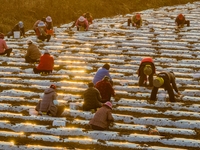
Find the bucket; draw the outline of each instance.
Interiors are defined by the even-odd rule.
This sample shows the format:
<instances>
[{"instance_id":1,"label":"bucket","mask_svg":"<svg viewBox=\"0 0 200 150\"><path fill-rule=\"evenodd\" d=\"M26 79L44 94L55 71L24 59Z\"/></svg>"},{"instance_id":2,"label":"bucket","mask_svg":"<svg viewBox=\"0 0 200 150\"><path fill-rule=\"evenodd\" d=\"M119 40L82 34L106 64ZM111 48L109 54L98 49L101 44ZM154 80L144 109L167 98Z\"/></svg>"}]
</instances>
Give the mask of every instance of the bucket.
<instances>
[{"instance_id":1,"label":"bucket","mask_svg":"<svg viewBox=\"0 0 200 150\"><path fill-rule=\"evenodd\" d=\"M13 37L16 38L20 38L20 31L14 31L13 33Z\"/></svg>"}]
</instances>

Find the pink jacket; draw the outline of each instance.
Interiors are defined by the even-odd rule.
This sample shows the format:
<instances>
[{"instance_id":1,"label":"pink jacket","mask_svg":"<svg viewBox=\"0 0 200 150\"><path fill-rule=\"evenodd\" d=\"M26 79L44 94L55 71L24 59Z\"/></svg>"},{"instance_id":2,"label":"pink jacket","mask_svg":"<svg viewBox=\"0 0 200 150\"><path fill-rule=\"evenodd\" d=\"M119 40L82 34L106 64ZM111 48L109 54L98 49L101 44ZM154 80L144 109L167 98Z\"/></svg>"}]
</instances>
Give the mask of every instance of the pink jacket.
<instances>
[{"instance_id":1,"label":"pink jacket","mask_svg":"<svg viewBox=\"0 0 200 150\"><path fill-rule=\"evenodd\" d=\"M0 53L2 53L7 49L8 49L7 45L5 41L6 40L0 39Z\"/></svg>"},{"instance_id":2,"label":"pink jacket","mask_svg":"<svg viewBox=\"0 0 200 150\"><path fill-rule=\"evenodd\" d=\"M85 27L86 32L87 31L89 27L89 25L87 19L84 20L86 21L80 22L81 21L77 20L75 26L78 26L76 27L81 26Z\"/></svg>"},{"instance_id":3,"label":"pink jacket","mask_svg":"<svg viewBox=\"0 0 200 150\"><path fill-rule=\"evenodd\" d=\"M89 123L90 125L94 125L105 129L108 129L111 122L114 122L114 119L112 115L112 110L107 106L103 105L100 109L97 110L94 116L90 121Z\"/></svg>"}]
</instances>

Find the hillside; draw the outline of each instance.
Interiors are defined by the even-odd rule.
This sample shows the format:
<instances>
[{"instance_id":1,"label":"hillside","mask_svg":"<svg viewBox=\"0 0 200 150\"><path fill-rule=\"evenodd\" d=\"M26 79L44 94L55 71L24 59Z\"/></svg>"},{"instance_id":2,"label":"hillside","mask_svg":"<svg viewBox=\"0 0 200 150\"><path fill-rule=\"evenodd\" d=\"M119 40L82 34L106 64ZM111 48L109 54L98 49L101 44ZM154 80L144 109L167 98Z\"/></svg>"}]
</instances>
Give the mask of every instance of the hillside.
<instances>
[{"instance_id":1,"label":"hillside","mask_svg":"<svg viewBox=\"0 0 200 150\"><path fill-rule=\"evenodd\" d=\"M94 0L80 0L82 1L76 0L33 0L35 1L29 0L1 0L3 1L0 6L1 13L0 18L1 21L0 26L0 32L6 33L12 29L16 23L18 23L20 20L24 22L26 31L31 30L36 20L40 19L49 15L53 18L54 25L59 27L60 25L65 24L71 22L75 20L82 14L86 12L91 12L94 18L110 17L117 15L124 15L128 13L145 10L151 8L157 8L163 6L170 6L180 4L185 4L189 2L193 2L196 0L176 0L178 1L170 0L150 0L146 1L142 0L112 0L106 1L98 0L92 1Z\"/></svg>"}]
</instances>

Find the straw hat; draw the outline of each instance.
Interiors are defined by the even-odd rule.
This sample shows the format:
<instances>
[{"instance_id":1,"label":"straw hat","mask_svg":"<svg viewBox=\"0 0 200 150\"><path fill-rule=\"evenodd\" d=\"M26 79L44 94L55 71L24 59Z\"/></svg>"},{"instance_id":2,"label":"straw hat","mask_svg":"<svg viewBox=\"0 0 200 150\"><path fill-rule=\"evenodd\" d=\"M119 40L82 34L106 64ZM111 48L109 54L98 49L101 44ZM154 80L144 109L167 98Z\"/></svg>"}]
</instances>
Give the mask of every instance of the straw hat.
<instances>
[{"instance_id":1,"label":"straw hat","mask_svg":"<svg viewBox=\"0 0 200 150\"><path fill-rule=\"evenodd\" d=\"M156 87L161 87L164 83L164 79L161 77L156 77L153 81L153 85Z\"/></svg>"},{"instance_id":2,"label":"straw hat","mask_svg":"<svg viewBox=\"0 0 200 150\"><path fill-rule=\"evenodd\" d=\"M18 24L20 28L23 28L24 26L23 22L21 21L20 20Z\"/></svg>"},{"instance_id":3,"label":"straw hat","mask_svg":"<svg viewBox=\"0 0 200 150\"><path fill-rule=\"evenodd\" d=\"M52 22L52 18L49 16L47 16L46 19L47 22Z\"/></svg>"},{"instance_id":4,"label":"straw hat","mask_svg":"<svg viewBox=\"0 0 200 150\"><path fill-rule=\"evenodd\" d=\"M112 103L109 101L108 101L105 103L103 104L105 105L112 109Z\"/></svg>"},{"instance_id":5,"label":"straw hat","mask_svg":"<svg viewBox=\"0 0 200 150\"><path fill-rule=\"evenodd\" d=\"M81 22L85 21L85 18L82 16L80 16L78 20Z\"/></svg>"},{"instance_id":6,"label":"straw hat","mask_svg":"<svg viewBox=\"0 0 200 150\"><path fill-rule=\"evenodd\" d=\"M42 21L41 20L38 24L38 27L44 27L45 25L46 24Z\"/></svg>"}]
</instances>

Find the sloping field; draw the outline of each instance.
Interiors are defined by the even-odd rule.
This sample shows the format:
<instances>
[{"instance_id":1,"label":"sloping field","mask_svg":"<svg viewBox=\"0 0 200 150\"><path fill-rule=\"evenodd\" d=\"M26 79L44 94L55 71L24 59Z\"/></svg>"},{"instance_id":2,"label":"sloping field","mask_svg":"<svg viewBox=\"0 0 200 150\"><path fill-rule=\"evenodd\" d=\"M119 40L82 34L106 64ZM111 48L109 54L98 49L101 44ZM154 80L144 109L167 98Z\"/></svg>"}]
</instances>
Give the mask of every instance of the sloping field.
<instances>
[{"instance_id":1,"label":"sloping field","mask_svg":"<svg viewBox=\"0 0 200 150\"><path fill-rule=\"evenodd\" d=\"M74 29L70 30L68 28L72 24L68 24L55 28L56 36L51 39L50 42L41 42L37 40L32 30L27 32L28 37L23 39L6 39L8 46L13 48L13 52L9 58L5 56L0 56L0 123L0 149L65 149L133 149L156 150L196 150L200 149L200 87L199 83L200 75L200 54L200 2L194 2L196 3L177 6L146 10L141 12L144 21L142 28L138 29L127 26L127 19L135 13L124 16L116 16L112 18L95 19L88 32L78 32ZM109 131L102 132L91 130L88 123L94 114L81 110L83 100L81 96L83 91L87 88L87 83L91 81L98 68L105 63L109 63L111 66L110 72L114 82L114 88L116 92L116 97L112 99L115 124ZM142 57L150 56L154 58L156 66L157 73L163 71L173 71L176 75L176 80L178 88L184 97L177 99L177 103L171 103L167 102L168 96L166 92L160 89L158 95L158 101L154 104L147 103L152 89L138 86L138 78L136 72ZM56 84L58 88L58 100L62 101L67 105L63 117L57 118L46 116L29 116L29 109L34 108L43 95L43 91L52 83ZM47 48L55 60L55 69L52 75L46 75L34 74L32 70L35 64L26 64L23 57L27 48L26 40L30 38L38 44L43 53ZM190 22L190 27L185 27L180 29L176 29L174 21L178 13L183 13ZM148 129L156 127L161 135L149 135Z\"/></svg>"}]
</instances>

